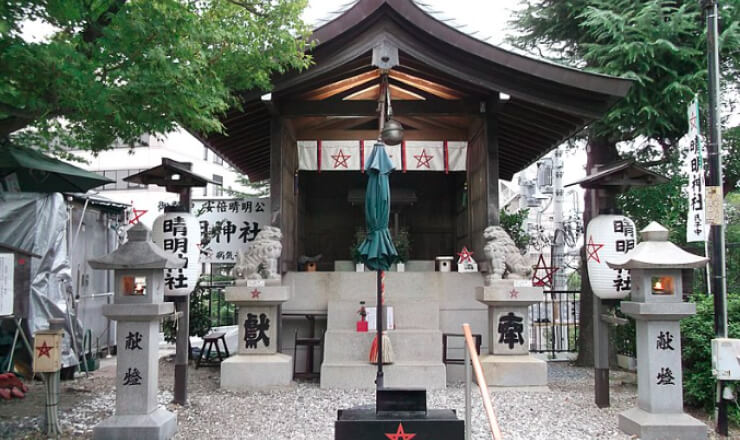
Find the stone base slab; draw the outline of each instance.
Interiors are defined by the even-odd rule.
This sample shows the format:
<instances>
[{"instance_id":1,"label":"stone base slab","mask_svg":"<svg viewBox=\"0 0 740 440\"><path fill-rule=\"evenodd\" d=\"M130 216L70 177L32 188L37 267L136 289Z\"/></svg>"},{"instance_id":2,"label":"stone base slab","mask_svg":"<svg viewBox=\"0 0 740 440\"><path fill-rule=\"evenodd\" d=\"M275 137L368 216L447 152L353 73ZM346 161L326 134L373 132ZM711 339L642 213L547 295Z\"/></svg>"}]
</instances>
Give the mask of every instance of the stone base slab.
<instances>
[{"instance_id":1,"label":"stone base slab","mask_svg":"<svg viewBox=\"0 0 740 440\"><path fill-rule=\"evenodd\" d=\"M446 371L445 366L442 362L404 361L383 366L385 387L408 388L442 389L446 388ZM375 382L377 370L377 365L364 361L325 362L321 366L321 388L354 389L375 389Z\"/></svg>"},{"instance_id":2,"label":"stone base slab","mask_svg":"<svg viewBox=\"0 0 740 440\"><path fill-rule=\"evenodd\" d=\"M628 434L639 437L642 440L704 440L708 438L708 430L707 426L698 420L684 413L676 414L658 414L650 413L639 408L631 408L618 415L618 425L621 430Z\"/></svg>"},{"instance_id":3,"label":"stone base slab","mask_svg":"<svg viewBox=\"0 0 740 440\"><path fill-rule=\"evenodd\" d=\"M224 360L221 365L220 387L231 390L238 391L279 386L286 386L291 385L293 369L293 360L291 356L278 353L265 355L237 355Z\"/></svg>"},{"instance_id":4,"label":"stone base slab","mask_svg":"<svg viewBox=\"0 0 740 440\"><path fill-rule=\"evenodd\" d=\"M547 362L535 358L530 355L486 355L481 358L481 364L487 385L491 387L542 387L547 386L548 381L547 374Z\"/></svg>"},{"instance_id":5,"label":"stone base slab","mask_svg":"<svg viewBox=\"0 0 740 440\"><path fill-rule=\"evenodd\" d=\"M93 432L93 436L94 440L128 440L132 439L143 440L166 440L171 438L177 432L177 425L176 416L162 407L160 407L148 415L115 415L106 419L94 427Z\"/></svg>"}]
</instances>

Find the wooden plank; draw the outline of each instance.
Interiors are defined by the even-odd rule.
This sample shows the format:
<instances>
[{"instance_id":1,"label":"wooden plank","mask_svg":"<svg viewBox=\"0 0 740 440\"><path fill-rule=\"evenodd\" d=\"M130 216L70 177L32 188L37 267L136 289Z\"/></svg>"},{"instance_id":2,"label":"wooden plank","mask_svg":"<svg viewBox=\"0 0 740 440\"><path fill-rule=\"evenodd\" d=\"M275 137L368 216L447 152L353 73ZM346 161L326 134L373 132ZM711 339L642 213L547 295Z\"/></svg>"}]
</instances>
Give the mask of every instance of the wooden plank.
<instances>
[{"instance_id":1,"label":"wooden plank","mask_svg":"<svg viewBox=\"0 0 740 440\"><path fill-rule=\"evenodd\" d=\"M309 116L371 116L377 114L377 103L372 101L288 101L279 103L280 113L286 117ZM428 101L402 101L393 103L393 110L395 115L447 115L478 114L480 106L479 101L467 99L469 100L448 101L442 100Z\"/></svg>"}]
</instances>

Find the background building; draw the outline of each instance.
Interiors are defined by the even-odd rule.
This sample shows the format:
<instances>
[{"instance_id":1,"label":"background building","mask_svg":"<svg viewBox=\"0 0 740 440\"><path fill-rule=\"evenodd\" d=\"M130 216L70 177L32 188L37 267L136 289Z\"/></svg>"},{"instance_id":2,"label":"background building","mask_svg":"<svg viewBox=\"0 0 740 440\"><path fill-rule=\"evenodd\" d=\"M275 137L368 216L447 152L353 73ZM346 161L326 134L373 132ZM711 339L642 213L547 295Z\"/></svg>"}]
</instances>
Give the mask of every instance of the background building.
<instances>
[{"instance_id":1,"label":"background building","mask_svg":"<svg viewBox=\"0 0 740 440\"><path fill-rule=\"evenodd\" d=\"M239 180L240 174L218 155L204 146L201 142L184 130L180 129L167 135L144 135L136 145L118 145L109 150L100 152L95 155L86 151L70 151L74 154L86 160L87 164L76 164L86 169L98 173L116 181L98 189L98 193L117 202L129 204L138 212L129 214L135 216L140 215L139 220L150 227L165 203L172 203L178 200L177 194L166 192L164 188L153 185L141 185L124 181L124 178L161 164L161 158L168 158L178 161L191 163L193 172L221 184L221 186L209 184L206 188L194 188L192 198L209 197L227 197L234 192L248 192L247 188L242 185Z\"/></svg>"}]
</instances>

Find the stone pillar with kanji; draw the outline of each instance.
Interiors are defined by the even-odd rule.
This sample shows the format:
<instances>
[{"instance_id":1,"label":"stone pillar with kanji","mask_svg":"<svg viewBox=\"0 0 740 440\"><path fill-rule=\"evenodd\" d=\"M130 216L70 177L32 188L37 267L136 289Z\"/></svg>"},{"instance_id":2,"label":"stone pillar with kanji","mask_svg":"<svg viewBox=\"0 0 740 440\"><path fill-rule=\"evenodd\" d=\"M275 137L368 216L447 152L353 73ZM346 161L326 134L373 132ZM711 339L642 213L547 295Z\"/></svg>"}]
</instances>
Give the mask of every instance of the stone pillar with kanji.
<instances>
[{"instance_id":1,"label":"stone pillar with kanji","mask_svg":"<svg viewBox=\"0 0 740 440\"><path fill-rule=\"evenodd\" d=\"M489 353L481 356L481 363L486 382L489 386L514 387L547 385L547 363L529 354L530 336L530 328L529 305L543 301L543 287L532 287L529 280L510 280L502 279L492 281L490 285L477 288L476 299L488 306L488 343Z\"/></svg>"},{"instance_id":2,"label":"stone pillar with kanji","mask_svg":"<svg viewBox=\"0 0 740 440\"><path fill-rule=\"evenodd\" d=\"M489 386L508 387L545 387L547 383L547 363L530 355L530 325L529 306L544 300L543 288L532 284L532 265L518 251L514 243L505 231L500 226L489 226L484 232L484 237L487 241L484 249L487 259L488 270L485 280L485 286L476 288L476 299L488 306L488 342L489 354L481 356L481 363L486 382Z\"/></svg>"},{"instance_id":3,"label":"stone pillar with kanji","mask_svg":"<svg viewBox=\"0 0 740 440\"><path fill-rule=\"evenodd\" d=\"M277 263L281 254L281 244L282 234L278 228L267 226L260 232L245 253L239 253L233 273L236 277L235 285L225 289L225 299L237 307L237 323L239 331L237 354L221 362L221 373L220 384L223 389L242 390L288 385L292 382L293 364L293 357L278 352L279 343L277 330L279 323L279 306L290 299L290 286L283 286Z\"/></svg>"},{"instance_id":4,"label":"stone pillar with kanji","mask_svg":"<svg viewBox=\"0 0 740 440\"><path fill-rule=\"evenodd\" d=\"M707 438L707 426L683 411L683 395L680 320L695 314L696 304L683 302L682 270L706 266L707 259L687 252L668 241L669 231L654 221L641 232L643 241L623 257L606 260L610 268L630 271L632 282L631 301L621 301L621 311L636 320L638 388L638 405L619 414L618 422L620 430L644 440L674 439L679 440L702 440Z\"/></svg>"},{"instance_id":5,"label":"stone pillar with kanji","mask_svg":"<svg viewBox=\"0 0 740 440\"><path fill-rule=\"evenodd\" d=\"M128 231L128 241L111 254L89 260L90 266L95 269L114 270L114 303L103 306L103 315L117 322L117 336L116 405L114 415L94 427L93 435L95 439L169 439L175 434L177 427L175 415L158 404L159 326L161 318L174 312L173 303L164 302L164 270L184 266L184 261L173 257L153 243L150 231L140 222Z\"/></svg>"}]
</instances>

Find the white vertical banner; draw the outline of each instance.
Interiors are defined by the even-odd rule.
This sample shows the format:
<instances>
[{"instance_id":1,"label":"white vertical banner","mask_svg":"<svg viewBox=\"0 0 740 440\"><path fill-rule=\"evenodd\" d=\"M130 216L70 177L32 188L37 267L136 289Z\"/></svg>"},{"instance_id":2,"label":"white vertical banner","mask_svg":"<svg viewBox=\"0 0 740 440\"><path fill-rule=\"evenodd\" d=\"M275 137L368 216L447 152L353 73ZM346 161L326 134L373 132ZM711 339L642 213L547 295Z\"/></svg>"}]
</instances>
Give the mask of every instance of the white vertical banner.
<instances>
[{"instance_id":1,"label":"white vertical banner","mask_svg":"<svg viewBox=\"0 0 740 440\"><path fill-rule=\"evenodd\" d=\"M356 140L342 141L329 140L321 142L321 171L359 171L361 162L360 155L360 142Z\"/></svg>"},{"instance_id":2,"label":"white vertical banner","mask_svg":"<svg viewBox=\"0 0 740 440\"><path fill-rule=\"evenodd\" d=\"M166 252L185 260L185 267L172 269L164 269L164 294L171 296L186 296L193 291L198 280L200 269L198 262L199 252L198 246L200 242L200 226L197 218L189 213L179 212L166 212L155 219L152 231L152 240Z\"/></svg>"},{"instance_id":3,"label":"white vertical banner","mask_svg":"<svg viewBox=\"0 0 740 440\"><path fill-rule=\"evenodd\" d=\"M12 253L0 253L0 316L12 315L14 310L14 269L15 255Z\"/></svg>"},{"instance_id":4,"label":"white vertical banner","mask_svg":"<svg viewBox=\"0 0 740 440\"><path fill-rule=\"evenodd\" d=\"M688 108L688 124L689 150L686 158L688 170L688 185L687 189L688 203L687 232L687 242L705 241L707 229L706 224L706 207L705 178L703 158L703 151L699 127L699 114L698 97L696 96Z\"/></svg>"},{"instance_id":5,"label":"white vertical banner","mask_svg":"<svg viewBox=\"0 0 740 440\"><path fill-rule=\"evenodd\" d=\"M448 150L448 171L466 171L467 149L467 142L461 141L453 142L455 141L449 141L447 146Z\"/></svg>"},{"instance_id":6,"label":"white vertical banner","mask_svg":"<svg viewBox=\"0 0 740 440\"><path fill-rule=\"evenodd\" d=\"M302 170L316 171L318 167L317 158L317 146L318 142L314 140L314 141L297 141L299 164L299 169Z\"/></svg>"}]
</instances>

